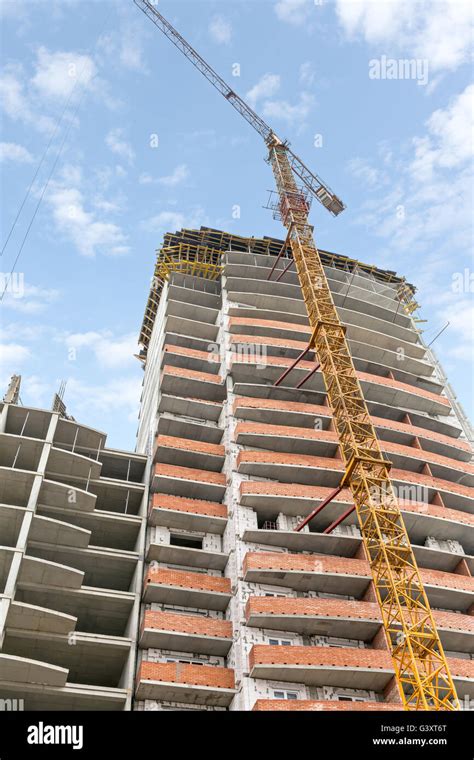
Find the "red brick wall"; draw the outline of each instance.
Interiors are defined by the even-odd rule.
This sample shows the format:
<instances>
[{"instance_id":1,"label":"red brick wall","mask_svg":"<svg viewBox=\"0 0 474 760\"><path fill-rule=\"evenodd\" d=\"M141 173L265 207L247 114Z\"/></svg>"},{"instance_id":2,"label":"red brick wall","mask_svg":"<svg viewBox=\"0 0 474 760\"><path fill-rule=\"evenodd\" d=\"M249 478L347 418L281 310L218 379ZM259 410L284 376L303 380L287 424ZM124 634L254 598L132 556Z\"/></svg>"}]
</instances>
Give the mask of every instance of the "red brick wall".
<instances>
[{"instance_id":1,"label":"red brick wall","mask_svg":"<svg viewBox=\"0 0 474 760\"><path fill-rule=\"evenodd\" d=\"M420 573L424 584L431 584L437 586L443 586L449 588L465 590L470 591L474 591L474 579L472 578L452 573L429 569L420 569Z\"/></svg>"},{"instance_id":2,"label":"red brick wall","mask_svg":"<svg viewBox=\"0 0 474 760\"><path fill-rule=\"evenodd\" d=\"M211 353L210 352L193 349L187 347L179 346L172 344L167 344L164 348L164 352L167 353L192 357L205 360L205 361L210 362Z\"/></svg>"},{"instance_id":3,"label":"red brick wall","mask_svg":"<svg viewBox=\"0 0 474 760\"><path fill-rule=\"evenodd\" d=\"M175 586L185 588L199 589L219 592L230 593L231 589L231 582L229 578L206 575L202 573L194 573L190 571L185 571L162 568L150 568L145 578L145 583L150 583Z\"/></svg>"},{"instance_id":4,"label":"red brick wall","mask_svg":"<svg viewBox=\"0 0 474 760\"><path fill-rule=\"evenodd\" d=\"M274 598L253 596L248 599L246 607L246 618L248 619L251 613L255 614L260 613L282 615L312 616L317 615L339 618L369 619L379 621L381 620L378 604L366 602L317 598Z\"/></svg>"},{"instance_id":5,"label":"red brick wall","mask_svg":"<svg viewBox=\"0 0 474 760\"><path fill-rule=\"evenodd\" d=\"M193 615L186 615L169 612L154 611L148 610L144 614L143 627L162 630L179 632L202 635L211 637L232 638L232 623L229 621L208 617Z\"/></svg>"},{"instance_id":6,"label":"red brick wall","mask_svg":"<svg viewBox=\"0 0 474 760\"><path fill-rule=\"evenodd\" d=\"M322 555L321 556L271 552L247 552L244 559L243 568L244 575L248 570L257 569L263 569L311 572L322 572L366 576L370 574L369 567L366 561Z\"/></svg>"},{"instance_id":7,"label":"red brick wall","mask_svg":"<svg viewBox=\"0 0 474 760\"><path fill-rule=\"evenodd\" d=\"M331 412L327 406L310 404L299 402L289 402L276 399L267 399L244 397L237 397L234 402L233 409L234 413L239 408L276 409L286 411L294 411L324 416L328 417L332 416Z\"/></svg>"},{"instance_id":8,"label":"red brick wall","mask_svg":"<svg viewBox=\"0 0 474 760\"><path fill-rule=\"evenodd\" d=\"M177 367L170 365L166 365L163 370L163 374L189 378L217 384L221 384L222 378L218 375Z\"/></svg>"},{"instance_id":9,"label":"red brick wall","mask_svg":"<svg viewBox=\"0 0 474 760\"><path fill-rule=\"evenodd\" d=\"M249 664L250 668L258 664L278 664L339 667L346 667L354 669L374 669L393 670L392 659L389 653L381 650L369 649L328 647L287 646L253 645L249 657Z\"/></svg>"},{"instance_id":10,"label":"red brick wall","mask_svg":"<svg viewBox=\"0 0 474 760\"><path fill-rule=\"evenodd\" d=\"M225 456L225 447L220 444L215 444L201 441L165 435L158 435L156 438L156 448L161 447L166 447L189 451L195 451L223 457Z\"/></svg>"},{"instance_id":11,"label":"red brick wall","mask_svg":"<svg viewBox=\"0 0 474 760\"><path fill-rule=\"evenodd\" d=\"M234 671L230 669L217 666L196 665L180 663L160 663L142 662L138 676L138 680L151 680L214 687L231 689L235 687Z\"/></svg>"},{"instance_id":12,"label":"red brick wall","mask_svg":"<svg viewBox=\"0 0 474 760\"><path fill-rule=\"evenodd\" d=\"M222 517L227 517L227 510L225 505L220 503L165 494L158 493L154 493L152 497L152 508L163 509Z\"/></svg>"},{"instance_id":13,"label":"red brick wall","mask_svg":"<svg viewBox=\"0 0 474 760\"><path fill-rule=\"evenodd\" d=\"M466 660L458 658L448 658L448 662L451 674L454 677L458 677L474 679L474 660Z\"/></svg>"},{"instance_id":14,"label":"red brick wall","mask_svg":"<svg viewBox=\"0 0 474 760\"><path fill-rule=\"evenodd\" d=\"M282 328L286 330L290 330L296 332L300 332L309 336L311 335L311 329L307 326L295 323L292 323L261 319L256 319L245 317L230 317L229 322L230 327L242 325L249 326L257 326L277 328Z\"/></svg>"},{"instance_id":15,"label":"red brick wall","mask_svg":"<svg viewBox=\"0 0 474 760\"><path fill-rule=\"evenodd\" d=\"M351 575L370 576L370 571L368 562L361 560L323 555L301 555L288 553L262 552L248 552L244 558L243 569L244 575L248 570L257 569L268 569L280 571L324 572L334 574L342 573ZM419 569L424 584L428 584L450 588L474 591L474 579L466 576L434 570Z\"/></svg>"},{"instance_id":16,"label":"red brick wall","mask_svg":"<svg viewBox=\"0 0 474 760\"><path fill-rule=\"evenodd\" d=\"M287 465L325 468L324 470L345 471L341 460L329 457L322 457L310 455L281 453L282 452L245 450L240 452L237 458L237 465L244 462L273 463Z\"/></svg>"},{"instance_id":17,"label":"red brick wall","mask_svg":"<svg viewBox=\"0 0 474 760\"><path fill-rule=\"evenodd\" d=\"M167 464L165 463L156 463L154 470L155 474L164 476L175 477L187 480L195 480L195 481L212 483L222 485L226 485L226 479L225 474L199 469L190 468Z\"/></svg>"},{"instance_id":18,"label":"red brick wall","mask_svg":"<svg viewBox=\"0 0 474 760\"><path fill-rule=\"evenodd\" d=\"M362 711L372 711L403 710L403 706L401 704L385 702L350 702L328 701L304 700L272 700L260 699L255 702L253 709L255 711Z\"/></svg>"}]
</instances>

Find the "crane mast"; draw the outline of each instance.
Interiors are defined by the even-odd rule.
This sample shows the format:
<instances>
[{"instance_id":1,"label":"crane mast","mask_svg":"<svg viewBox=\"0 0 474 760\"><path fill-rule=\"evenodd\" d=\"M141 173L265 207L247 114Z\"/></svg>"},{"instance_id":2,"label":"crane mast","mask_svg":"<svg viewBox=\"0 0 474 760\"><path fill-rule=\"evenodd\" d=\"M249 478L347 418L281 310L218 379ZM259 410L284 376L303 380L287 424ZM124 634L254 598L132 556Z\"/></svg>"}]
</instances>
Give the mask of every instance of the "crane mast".
<instances>
[{"instance_id":1,"label":"crane mast","mask_svg":"<svg viewBox=\"0 0 474 760\"><path fill-rule=\"evenodd\" d=\"M389 475L391 463L384 459L366 404L353 362L344 327L339 318L314 239L309 217L308 191L335 216L344 209L344 204L320 178L309 170L304 164L276 134L224 81L157 10L149 0L133 1L257 131L265 141L279 197L279 212L287 231L287 240L292 252L312 333L310 345L317 355L333 416L345 469L341 485L351 489L366 553L369 562L386 638L392 657L401 699L406 710L458 710L459 703L446 658Z\"/></svg>"}]
</instances>

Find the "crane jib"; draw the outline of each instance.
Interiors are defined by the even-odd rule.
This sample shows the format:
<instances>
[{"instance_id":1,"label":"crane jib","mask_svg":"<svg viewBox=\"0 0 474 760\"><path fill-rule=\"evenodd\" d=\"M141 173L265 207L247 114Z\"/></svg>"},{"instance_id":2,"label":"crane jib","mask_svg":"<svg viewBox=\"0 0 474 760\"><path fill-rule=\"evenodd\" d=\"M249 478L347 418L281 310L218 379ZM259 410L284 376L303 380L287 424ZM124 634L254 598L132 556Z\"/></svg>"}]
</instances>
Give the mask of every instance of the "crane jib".
<instances>
[{"instance_id":1,"label":"crane jib","mask_svg":"<svg viewBox=\"0 0 474 760\"><path fill-rule=\"evenodd\" d=\"M273 140L289 149L284 141L279 138L269 125L236 93L232 89L162 15L156 8L150 0L132 0L166 36L188 59L262 137L269 148ZM345 207L343 203L323 180L312 172L295 154L290 151L294 170L313 197L335 216L342 212Z\"/></svg>"}]
</instances>

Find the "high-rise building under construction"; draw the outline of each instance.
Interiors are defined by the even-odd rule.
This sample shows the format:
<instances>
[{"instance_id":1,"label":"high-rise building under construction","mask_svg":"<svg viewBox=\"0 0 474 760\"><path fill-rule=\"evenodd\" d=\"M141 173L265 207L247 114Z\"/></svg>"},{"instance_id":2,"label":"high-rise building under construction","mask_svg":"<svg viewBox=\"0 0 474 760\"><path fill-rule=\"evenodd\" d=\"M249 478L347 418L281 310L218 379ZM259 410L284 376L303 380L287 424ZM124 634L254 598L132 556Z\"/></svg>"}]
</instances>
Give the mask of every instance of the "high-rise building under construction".
<instances>
[{"instance_id":1,"label":"high-rise building under construction","mask_svg":"<svg viewBox=\"0 0 474 760\"><path fill-rule=\"evenodd\" d=\"M152 457L135 709L282 710L401 709L403 705L350 490L345 487L334 493L345 471L323 380L308 345L311 331L290 247L281 240L248 238L204 228L166 234L158 259L140 336L144 375L137 452ZM424 344L415 316L414 288L397 275L336 254L320 251L324 269L384 457L392 463L391 478L461 706L468 707L474 695L473 553L474 543L474 475L469 424L432 350Z\"/></svg>"}]
</instances>

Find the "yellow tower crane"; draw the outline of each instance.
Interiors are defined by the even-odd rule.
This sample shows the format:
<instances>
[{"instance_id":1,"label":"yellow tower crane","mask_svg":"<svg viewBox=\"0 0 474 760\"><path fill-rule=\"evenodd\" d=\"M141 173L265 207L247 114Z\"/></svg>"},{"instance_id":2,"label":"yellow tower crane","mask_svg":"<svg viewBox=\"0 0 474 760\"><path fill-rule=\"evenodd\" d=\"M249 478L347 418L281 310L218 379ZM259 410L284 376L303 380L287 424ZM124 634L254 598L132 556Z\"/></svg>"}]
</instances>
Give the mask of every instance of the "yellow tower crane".
<instances>
[{"instance_id":1,"label":"yellow tower crane","mask_svg":"<svg viewBox=\"0 0 474 760\"><path fill-rule=\"evenodd\" d=\"M344 210L344 204L323 181L308 168L275 133L224 81L158 11L149 0L133 1L231 104L262 136L269 151L267 159L272 168L279 198L278 211L287 230L286 246L290 246L299 279L312 333L309 346L317 354L339 440L345 471L341 484L351 490L381 612L387 642L390 649L401 698L406 710L456 710L460 707L446 658L389 475L391 463L383 457L356 372L343 326L337 313L308 218L310 194L336 216Z\"/></svg>"}]
</instances>

